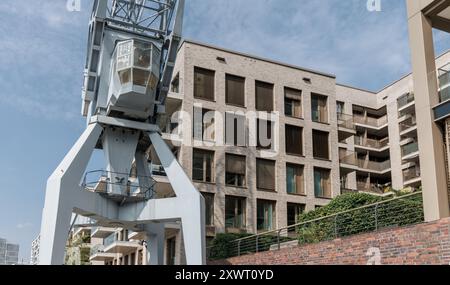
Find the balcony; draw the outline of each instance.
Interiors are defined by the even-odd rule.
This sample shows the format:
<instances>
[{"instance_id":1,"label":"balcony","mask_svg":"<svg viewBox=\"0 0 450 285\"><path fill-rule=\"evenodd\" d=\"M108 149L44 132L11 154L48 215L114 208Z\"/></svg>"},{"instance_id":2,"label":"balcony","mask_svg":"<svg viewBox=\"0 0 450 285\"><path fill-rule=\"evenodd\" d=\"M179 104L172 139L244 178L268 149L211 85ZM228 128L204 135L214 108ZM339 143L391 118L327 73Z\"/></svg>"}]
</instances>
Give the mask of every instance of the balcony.
<instances>
[{"instance_id":1,"label":"balcony","mask_svg":"<svg viewBox=\"0 0 450 285\"><path fill-rule=\"evenodd\" d=\"M387 160L383 162L376 162L374 161L358 159L358 168L366 170L380 173L384 173L390 171L391 167L391 163L390 160Z\"/></svg>"},{"instance_id":2,"label":"balcony","mask_svg":"<svg viewBox=\"0 0 450 285\"><path fill-rule=\"evenodd\" d=\"M138 250L142 248L142 246L138 241L118 240L117 241L116 234L112 234L104 240L104 252L106 253L119 254L127 254Z\"/></svg>"},{"instance_id":3,"label":"balcony","mask_svg":"<svg viewBox=\"0 0 450 285\"><path fill-rule=\"evenodd\" d=\"M403 177L404 185L405 187L410 186L421 181L421 177L420 168L416 167L412 167L403 171Z\"/></svg>"},{"instance_id":4,"label":"balcony","mask_svg":"<svg viewBox=\"0 0 450 285\"><path fill-rule=\"evenodd\" d=\"M103 239L107 237L116 232L116 229L112 228L102 227L94 227L96 228L92 228L91 235L92 238L101 238Z\"/></svg>"},{"instance_id":5,"label":"balcony","mask_svg":"<svg viewBox=\"0 0 450 285\"><path fill-rule=\"evenodd\" d=\"M105 250L105 246L101 244L97 245L94 245L90 250L90 261L108 262L113 260L116 256L116 254L112 253L105 253L104 248Z\"/></svg>"},{"instance_id":6,"label":"balcony","mask_svg":"<svg viewBox=\"0 0 450 285\"><path fill-rule=\"evenodd\" d=\"M414 142L404 146L401 148L403 161L404 160L408 160L417 158L419 155L419 147L418 142Z\"/></svg>"},{"instance_id":7,"label":"balcony","mask_svg":"<svg viewBox=\"0 0 450 285\"><path fill-rule=\"evenodd\" d=\"M381 151L388 148L389 146L389 139L388 137L380 140L370 139L369 138L355 137L355 146L360 147L372 149L374 149L378 151Z\"/></svg>"},{"instance_id":8,"label":"balcony","mask_svg":"<svg viewBox=\"0 0 450 285\"><path fill-rule=\"evenodd\" d=\"M413 131L417 130L417 125L416 118L415 116L411 116L409 117L399 124L399 127L400 135L403 136Z\"/></svg>"},{"instance_id":9,"label":"balcony","mask_svg":"<svg viewBox=\"0 0 450 285\"><path fill-rule=\"evenodd\" d=\"M357 191L372 194L378 196L383 196L390 195L392 194L388 192L389 186L385 185L381 185L373 183L370 183L366 181L357 181Z\"/></svg>"},{"instance_id":10,"label":"balcony","mask_svg":"<svg viewBox=\"0 0 450 285\"><path fill-rule=\"evenodd\" d=\"M147 201L154 198L154 187L156 183L151 177L141 176L135 176L124 173L119 173L100 170L86 173L82 185L86 191L98 193L107 198L121 203Z\"/></svg>"},{"instance_id":11,"label":"balcony","mask_svg":"<svg viewBox=\"0 0 450 285\"><path fill-rule=\"evenodd\" d=\"M439 82L440 92L439 90L440 102L442 103L447 101L450 100L450 64L447 64L447 65L439 69Z\"/></svg>"},{"instance_id":12,"label":"balcony","mask_svg":"<svg viewBox=\"0 0 450 285\"><path fill-rule=\"evenodd\" d=\"M359 115L354 115L354 120L355 124L365 127L373 128L377 129L381 129L387 126L388 122L388 118L387 115L384 116L380 118L366 117Z\"/></svg>"},{"instance_id":13,"label":"balcony","mask_svg":"<svg viewBox=\"0 0 450 285\"><path fill-rule=\"evenodd\" d=\"M359 169L358 164L357 154L353 152L348 151L344 153L340 153L340 163L341 173L347 173L355 171Z\"/></svg>"},{"instance_id":14,"label":"balcony","mask_svg":"<svg viewBox=\"0 0 450 285\"><path fill-rule=\"evenodd\" d=\"M344 141L350 137L356 135L356 130L354 122L353 116L347 114L339 113L337 114L338 118L338 122L339 142Z\"/></svg>"},{"instance_id":15,"label":"balcony","mask_svg":"<svg viewBox=\"0 0 450 285\"><path fill-rule=\"evenodd\" d=\"M414 105L415 99L414 93L408 93L408 94L399 98L397 102L398 102L398 108L399 112L400 112L406 108L407 108L412 105Z\"/></svg>"}]
</instances>

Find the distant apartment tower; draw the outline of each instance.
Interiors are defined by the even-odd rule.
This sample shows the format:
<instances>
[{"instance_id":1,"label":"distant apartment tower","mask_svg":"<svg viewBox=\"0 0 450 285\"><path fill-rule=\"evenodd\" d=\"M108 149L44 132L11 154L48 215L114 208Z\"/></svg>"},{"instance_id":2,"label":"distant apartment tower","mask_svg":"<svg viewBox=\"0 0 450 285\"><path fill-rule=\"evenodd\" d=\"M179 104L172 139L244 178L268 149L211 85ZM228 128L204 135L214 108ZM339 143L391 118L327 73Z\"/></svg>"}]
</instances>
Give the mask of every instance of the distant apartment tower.
<instances>
[{"instance_id":1,"label":"distant apartment tower","mask_svg":"<svg viewBox=\"0 0 450 285\"><path fill-rule=\"evenodd\" d=\"M8 243L6 239L4 239L0 238L0 265L17 265L19 261L19 245L10 243Z\"/></svg>"},{"instance_id":2,"label":"distant apartment tower","mask_svg":"<svg viewBox=\"0 0 450 285\"><path fill-rule=\"evenodd\" d=\"M32 242L31 248L30 265L38 265L39 263L39 259L40 241L40 235L37 236Z\"/></svg>"}]
</instances>

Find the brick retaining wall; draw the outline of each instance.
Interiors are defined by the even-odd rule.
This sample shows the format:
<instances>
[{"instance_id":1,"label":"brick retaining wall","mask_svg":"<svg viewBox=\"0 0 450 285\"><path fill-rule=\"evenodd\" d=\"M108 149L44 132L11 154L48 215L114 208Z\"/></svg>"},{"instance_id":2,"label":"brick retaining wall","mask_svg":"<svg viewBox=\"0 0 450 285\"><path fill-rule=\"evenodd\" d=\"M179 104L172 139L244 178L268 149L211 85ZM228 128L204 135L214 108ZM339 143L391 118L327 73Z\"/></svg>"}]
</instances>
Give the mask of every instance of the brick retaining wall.
<instances>
[{"instance_id":1,"label":"brick retaining wall","mask_svg":"<svg viewBox=\"0 0 450 285\"><path fill-rule=\"evenodd\" d=\"M378 232L359 235L316 244L288 248L277 251L273 251L233 258L223 261L215 261L210 264L229 265L321 265L325 264L348 265L357 265L376 264L380 263L384 265L422 265L441 264L446 265L450 264L450 219L444 219L436 222L401 228L384 230Z\"/></svg>"}]
</instances>

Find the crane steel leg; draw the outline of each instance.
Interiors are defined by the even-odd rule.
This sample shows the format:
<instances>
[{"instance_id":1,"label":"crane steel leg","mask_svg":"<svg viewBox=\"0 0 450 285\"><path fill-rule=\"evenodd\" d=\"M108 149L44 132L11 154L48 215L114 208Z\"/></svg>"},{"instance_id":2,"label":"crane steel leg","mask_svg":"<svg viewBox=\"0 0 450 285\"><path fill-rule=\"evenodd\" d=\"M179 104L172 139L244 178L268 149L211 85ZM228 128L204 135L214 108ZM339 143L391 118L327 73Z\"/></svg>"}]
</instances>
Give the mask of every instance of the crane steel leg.
<instances>
[{"instance_id":1,"label":"crane steel leg","mask_svg":"<svg viewBox=\"0 0 450 285\"><path fill-rule=\"evenodd\" d=\"M193 184L159 133L155 132L150 132L149 136L158 157L165 171L171 185L176 195L180 209L182 209L181 214L182 227L186 257L187 265L202 265L206 264L205 218L205 202L203 197Z\"/></svg>"},{"instance_id":2,"label":"crane steel leg","mask_svg":"<svg viewBox=\"0 0 450 285\"><path fill-rule=\"evenodd\" d=\"M43 211L40 238L40 254L39 261L41 265L60 265L64 263L64 255L65 247L70 226L72 211L75 206L76 201L80 201L78 195L82 190L80 184L83 175L103 128L97 124L93 124L88 126L85 131L48 180L46 190L45 205Z\"/></svg>"}]
</instances>

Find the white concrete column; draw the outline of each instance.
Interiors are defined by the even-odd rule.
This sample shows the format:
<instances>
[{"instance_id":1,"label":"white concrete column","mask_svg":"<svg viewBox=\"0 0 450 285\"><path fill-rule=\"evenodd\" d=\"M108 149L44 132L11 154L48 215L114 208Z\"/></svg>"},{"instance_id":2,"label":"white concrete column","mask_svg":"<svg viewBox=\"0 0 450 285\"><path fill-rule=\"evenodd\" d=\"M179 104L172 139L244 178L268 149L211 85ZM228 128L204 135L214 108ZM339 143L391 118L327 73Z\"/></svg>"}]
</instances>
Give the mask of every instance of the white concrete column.
<instances>
[{"instance_id":1,"label":"white concrete column","mask_svg":"<svg viewBox=\"0 0 450 285\"><path fill-rule=\"evenodd\" d=\"M444 155L444 139L440 129L434 122L434 118L432 107L439 103L434 47L432 29L432 25L429 19L427 19L423 13L419 11L415 13L410 11L409 26L413 71L418 133L418 139L421 150L420 155L420 161L422 172L422 178L424 205L425 217L426 221L435 221L449 216L449 206L447 194L447 178Z\"/></svg>"}]
</instances>

